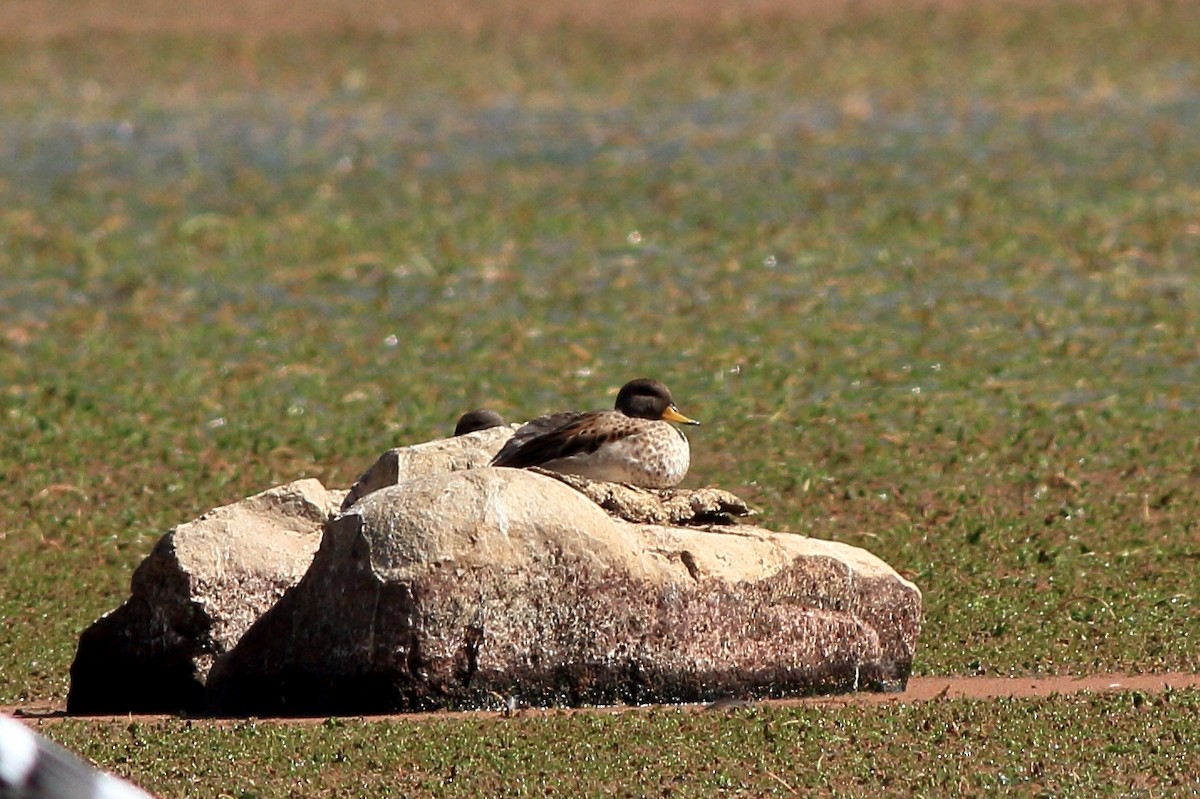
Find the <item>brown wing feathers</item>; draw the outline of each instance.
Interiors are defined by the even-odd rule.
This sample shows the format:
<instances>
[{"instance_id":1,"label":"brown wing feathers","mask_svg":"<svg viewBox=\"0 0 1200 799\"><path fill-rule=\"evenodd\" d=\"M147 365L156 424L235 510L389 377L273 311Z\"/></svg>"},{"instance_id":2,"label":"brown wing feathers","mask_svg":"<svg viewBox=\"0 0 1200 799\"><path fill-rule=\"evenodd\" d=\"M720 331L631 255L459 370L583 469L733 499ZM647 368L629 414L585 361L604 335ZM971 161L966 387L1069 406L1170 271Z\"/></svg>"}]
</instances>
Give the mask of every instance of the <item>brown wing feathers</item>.
<instances>
[{"instance_id":1,"label":"brown wing feathers","mask_svg":"<svg viewBox=\"0 0 1200 799\"><path fill-rule=\"evenodd\" d=\"M622 425L603 433L598 432L597 423L602 414L606 416L612 412L594 412L579 415L565 424L521 440L510 441L492 461L492 465L519 468L539 465L574 455L592 453L607 443L625 438L634 433L636 429L631 425Z\"/></svg>"}]
</instances>

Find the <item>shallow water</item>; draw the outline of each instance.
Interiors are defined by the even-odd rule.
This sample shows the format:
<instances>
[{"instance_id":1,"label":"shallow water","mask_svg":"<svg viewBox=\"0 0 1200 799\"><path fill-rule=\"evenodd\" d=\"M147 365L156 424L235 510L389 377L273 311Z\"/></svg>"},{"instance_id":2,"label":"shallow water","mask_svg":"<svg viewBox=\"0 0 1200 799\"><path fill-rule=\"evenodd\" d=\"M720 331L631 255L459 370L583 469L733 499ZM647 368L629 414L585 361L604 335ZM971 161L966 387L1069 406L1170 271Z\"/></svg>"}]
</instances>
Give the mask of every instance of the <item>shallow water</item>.
<instances>
[{"instance_id":1,"label":"shallow water","mask_svg":"<svg viewBox=\"0 0 1200 799\"><path fill-rule=\"evenodd\" d=\"M777 319L848 333L832 337L901 368L914 348L929 350L926 361L950 363L964 335L1011 380L1031 377L1044 368L1018 348L1077 349L1112 378L1101 387L1063 385L1048 397L1067 405L1100 403L1125 380L1149 380L1163 390L1191 385L1200 374L1178 338L1195 329L1200 228L1194 192L1200 173L1200 89L1182 80L1177 90L1154 99L1120 95L1047 104L978 94L815 98L772 91L730 91L687 102L606 104L567 95L555 102L494 101L474 106L431 96L407 109L339 90L309 94L246 90L199 103L128 103L120 115L52 109L0 121L0 175L5 203L71 239L64 257L44 257L36 241L11 249L0 289L0 308L47 324L83 305L122 303L141 286L157 287L204 310L236 302L242 323L267 335L281 309L340 318L356 305L399 320L440 311L468 339L475 324L463 320L463 307L567 329L587 320L601 335L621 318L670 314L683 337L715 336L735 346L784 345ZM936 392L944 374L897 390Z\"/></svg>"}]
</instances>

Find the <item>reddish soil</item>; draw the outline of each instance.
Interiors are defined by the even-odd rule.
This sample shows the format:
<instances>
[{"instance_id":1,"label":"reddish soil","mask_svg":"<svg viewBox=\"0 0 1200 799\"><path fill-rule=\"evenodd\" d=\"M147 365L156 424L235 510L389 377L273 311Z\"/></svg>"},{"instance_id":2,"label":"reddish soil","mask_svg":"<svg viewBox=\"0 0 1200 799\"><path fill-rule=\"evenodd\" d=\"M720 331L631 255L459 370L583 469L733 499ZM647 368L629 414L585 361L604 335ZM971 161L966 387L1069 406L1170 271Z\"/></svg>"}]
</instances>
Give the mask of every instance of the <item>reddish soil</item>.
<instances>
[{"instance_id":1,"label":"reddish soil","mask_svg":"<svg viewBox=\"0 0 1200 799\"><path fill-rule=\"evenodd\" d=\"M957 699L977 700L1037 697L1118 691L1137 691L1151 694L1164 691L1200 687L1200 674L1163 673L1159 674L1103 674L1078 677L1015 678L965 677L919 677L910 679L907 690L901 693L859 693L751 703L735 700L718 702L708 706L689 706L697 710L726 710L758 703L782 707L811 705L852 706L900 704ZM49 720L67 718L62 705L36 704L32 705L0 707L0 713ZM492 711L433 713L373 717L383 719L393 718L416 720L433 717L474 716L484 718L500 717L501 713ZM567 712L635 712L645 708L625 707L572 709L529 709L518 711L518 715L557 714ZM314 723L322 719L279 719L291 723ZM129 716L94 717L100 720L129 720ZM166 716L139 716L142 721L170 718ZM233 723L227 719L213 719L213 723Z\"/></svg>"},{"instance_id":2,"label":"reddish soil","mask_svg":"<svg viewBox=\"0 0 1200 799\"><path fill-rule=\"evenodd\" d=\"M817 698L809 701L849 704L905 703L943 699L983 699L1041 697L1089 692L1096 693L1111 691L1137 691L1153 693L1170 689L1193 688L1200 687L1200 674L1166 673L1162 674L1102 674L1077 677L1072 676L1037 678L949 677L923 677L911 678L906 691L898 694L871 694L861 693L837 697Z\"/></svg>"}]
</instances>

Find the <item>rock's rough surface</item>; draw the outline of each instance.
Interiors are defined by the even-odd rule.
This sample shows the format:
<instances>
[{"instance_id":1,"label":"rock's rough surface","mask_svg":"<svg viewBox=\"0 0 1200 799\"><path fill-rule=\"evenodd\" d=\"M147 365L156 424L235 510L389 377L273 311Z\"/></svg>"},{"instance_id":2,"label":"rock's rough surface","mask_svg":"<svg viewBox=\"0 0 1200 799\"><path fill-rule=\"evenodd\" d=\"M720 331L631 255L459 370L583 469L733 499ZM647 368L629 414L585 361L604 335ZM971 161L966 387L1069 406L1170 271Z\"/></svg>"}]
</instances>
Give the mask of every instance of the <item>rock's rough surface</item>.
<instances>
[{"instance_id":1,"label":"rock's rough surface","mask_svg":"<svg viewBox=\"0 0 1200 799\"><path fill-rule=\"evenodd\" d=\"M77 713L200 711L203 707L204 684L214 657L231 648L251 624L305 573L319 544L325 522L340 504L343 492L327 491L318 480L306 479L272 489L233 504L218 508L167 533L133 574L130 598L119 608L98 620L82 634L72 668L67 711Z\"/></svg>"},{"instance_id":2,"label":"rock's rough surface","mask_svg":"<svg viewBox=\"0 0 1200 799\"><path fill-rule=\"evenodd\" d=\"M907 679L920 625L920 592L880 560L858 548L740 525L702 530L622 522L559 480L527 471L486 468L424 477L370 493L329 525L309 572L214 665L208 684L208 707L211 712L239 714L369 713L451 706L495 706L506 699L532 704L699 701L725 696L756 697L869 688L901 688Z\"/></svg>"},{"instance_id":3,"label":"rock's rough surface","mask_svg":"<svg viewBox=\"0 0 1200 799\"><path fill-rule=\"evenodd\" d=\"M343 500L342 510L348 509L365 496L380 489L424 475L485 467L509 439L518 425L504 425L387 451L356 481Z\"/></svg>"},{"instance_id":4,"label":"rock's rough surface","mask_svg":"<svg viewBox=\"0 0 1200 799\"><path fill-rule=\"evenodd\" d=\"M683 489L679 488L652 489L602 481L595 481L574 475L562 474L534 468L534 472L556 479L577 490L612 515L628 521L646 524L699 525L735 523L736 519L754 515L755 511L736 495L718 488Z\"/></svg>"}]
</instances>

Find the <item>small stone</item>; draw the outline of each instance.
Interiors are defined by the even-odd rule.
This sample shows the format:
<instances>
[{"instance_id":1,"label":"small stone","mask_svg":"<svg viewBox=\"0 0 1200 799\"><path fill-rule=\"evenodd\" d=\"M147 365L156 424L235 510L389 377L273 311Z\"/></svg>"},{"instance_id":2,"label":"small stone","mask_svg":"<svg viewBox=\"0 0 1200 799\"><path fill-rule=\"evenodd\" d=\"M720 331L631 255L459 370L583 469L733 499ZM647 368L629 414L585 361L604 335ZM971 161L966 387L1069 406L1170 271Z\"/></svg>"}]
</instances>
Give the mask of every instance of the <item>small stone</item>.
<instances>
[{"instance_id":1,"label":"small stone","mask_svg":"<svg viewBox=\"0 0 1200 799\"><path fill-rule=\"evenodd\" d=\"M387 451L354 483L343 501L342 510L346 510L367 495L382 488L424 475L485 467L512 435L518 425L501 425Z\"/></svg>"},{"instance_id":2,"label":"small stone","mask_svg":"<svg viewBox=\"0 0 1200 799\"><path fill-rule=\"evenodd\" d=\"M647 524L698 525L731 524L755 514L754 510L736 495L722 489L709 487L697 489L676 488L652 489L601 481L534 468L530 470L560 481L580 492L611 514L626 521Z\"/></svg>"}]
</instances>

